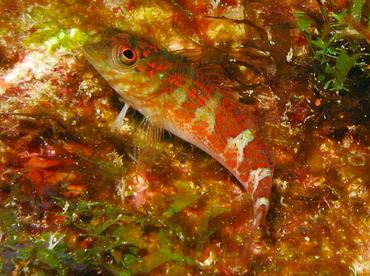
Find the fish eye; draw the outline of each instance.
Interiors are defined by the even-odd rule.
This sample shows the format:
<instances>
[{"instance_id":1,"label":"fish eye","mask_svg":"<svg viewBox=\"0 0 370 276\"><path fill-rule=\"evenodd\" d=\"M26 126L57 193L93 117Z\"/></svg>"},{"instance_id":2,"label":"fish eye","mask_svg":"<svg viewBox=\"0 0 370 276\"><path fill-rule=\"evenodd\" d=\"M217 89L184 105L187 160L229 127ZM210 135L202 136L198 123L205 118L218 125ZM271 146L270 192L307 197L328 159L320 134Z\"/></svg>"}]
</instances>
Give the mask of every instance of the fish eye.
<instances>
[{"instance_id":1,"label":"fish eye","mask_svg":"<svg viewBox=\"0 0 370 276\"><path fill-rule=\"evenodd\" d=\"M118 50L117 54L117 58L119 62L123 65L131 66L132 65L137 61L138 56L135 50L130 47L126 46L121 46Z\"/></svg>"}]
</instances>

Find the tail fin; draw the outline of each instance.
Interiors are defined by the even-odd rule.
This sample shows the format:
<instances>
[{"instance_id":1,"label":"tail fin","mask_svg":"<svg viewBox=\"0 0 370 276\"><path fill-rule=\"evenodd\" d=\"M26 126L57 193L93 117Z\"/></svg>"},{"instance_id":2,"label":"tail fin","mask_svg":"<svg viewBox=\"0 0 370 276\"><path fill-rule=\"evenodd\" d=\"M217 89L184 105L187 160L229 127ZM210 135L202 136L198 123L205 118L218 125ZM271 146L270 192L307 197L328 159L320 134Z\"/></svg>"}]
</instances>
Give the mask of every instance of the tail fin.
<instances>
[{"instance_id":1,"label":"tail fin","mask_svg":"<svg viewBox=\"0 0 370 276\"><path fill-rule=\"evenodd\" d=\"M250 236L249 236L247 241L240 256L239 263L240 264L247 263L248 261L248 257L251 252L252 244L258 228L261 224L269 234L268 226L265 220L265 217L269 208L269 202L267 198L260 198L255 205L257 207L255 210L254 219L252 228Z\"/></svg>"}]
</instances>

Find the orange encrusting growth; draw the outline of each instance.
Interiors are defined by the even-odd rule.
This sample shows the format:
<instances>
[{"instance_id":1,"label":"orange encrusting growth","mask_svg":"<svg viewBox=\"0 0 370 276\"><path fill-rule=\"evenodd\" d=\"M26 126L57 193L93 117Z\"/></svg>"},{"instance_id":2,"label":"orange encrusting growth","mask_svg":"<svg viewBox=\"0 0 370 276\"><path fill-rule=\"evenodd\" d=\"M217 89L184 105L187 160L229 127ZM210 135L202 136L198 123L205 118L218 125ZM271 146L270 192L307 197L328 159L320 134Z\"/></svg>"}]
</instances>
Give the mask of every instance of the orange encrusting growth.
<instances>
[{"instance_id":1,"label":"orange encrusting growth","mask_svg":"<svg viewBox=\"0 0 370 276\"><path fill-rule=\"evenodd\" d=\"M240 261L244 261L251 247L256 230L260 224L266 225L264 221L270 204L273 168L262 143L255 135L255 119L238 101L233 92L229 89L222 88L219 84L211 80L205 68L182 55L178 56L158 48L145 41L125 33L116 36L105 42L84 46L84 52L85 56L108 82L120 95L126 103L141 112L154 127L165 129L205 151L227 168L240 182L245 188L251 197L254 208L254 220L250 235L242 254ZM156 135L148 135L150 140Z\"/></svg>"}]
</instances>

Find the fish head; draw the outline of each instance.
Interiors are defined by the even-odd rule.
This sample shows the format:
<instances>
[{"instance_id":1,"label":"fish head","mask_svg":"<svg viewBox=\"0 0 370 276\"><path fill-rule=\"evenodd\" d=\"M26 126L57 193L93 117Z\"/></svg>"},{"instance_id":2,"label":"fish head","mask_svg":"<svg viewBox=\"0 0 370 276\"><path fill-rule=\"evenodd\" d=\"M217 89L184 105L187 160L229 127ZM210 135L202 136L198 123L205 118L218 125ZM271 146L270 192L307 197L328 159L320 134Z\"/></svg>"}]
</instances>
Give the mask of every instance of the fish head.
<instances>
[{"instance_id":1,"label":"fish head","mask_svg":"<svg viewBox=\"0 0 370 276\"><path fill-rule=\"evenodd\" d=\"M163 63L163 50L145 41L138 40L132 35L125 33L121 33L106 41L93 44L88 44L83 47L82 51L86 58L103 77L108 83L123 99L126 103L140 111L146 102L155 97L162 82L166 67Z\"/></svg>"}]
</instances>

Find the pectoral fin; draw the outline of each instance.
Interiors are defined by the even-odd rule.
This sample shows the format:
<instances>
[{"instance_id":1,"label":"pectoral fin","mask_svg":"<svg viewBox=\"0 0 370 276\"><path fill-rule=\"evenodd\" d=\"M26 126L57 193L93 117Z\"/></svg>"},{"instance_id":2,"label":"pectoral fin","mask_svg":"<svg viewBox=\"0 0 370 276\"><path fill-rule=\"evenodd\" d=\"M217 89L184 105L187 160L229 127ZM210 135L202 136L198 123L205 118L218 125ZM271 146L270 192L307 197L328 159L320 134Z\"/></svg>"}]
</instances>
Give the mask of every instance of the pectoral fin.
<instances>
[{"instance_id":1,"label":"pectoral fin","mask_svg":"<svg viewBox=\"0 0 370 276\"><path fill-rule=\"evenodd\" d=\"M130 107L128 104L125 104L124 106L115 120L111 126L111 131L114 132L119 132L123 124L124 120L125 117L127 112Z\"/></svg>"},{"instance_id":2,"label":"pectoral fin","mask_svg":"<svg viewBox=\"0 0 370 276\"><path fill-rule=\"evenodd\" d=\"M133 143L135 147L135 155L137 158L137 163L136 167L137 179L138 184L137 191L141 191L147 187L147 180L146 176L148 171L150 170L153 164L158 153L163 150L163 136L164 130L152 124L149 119L145 118L141 123L136 131L134 132Z\"/></svg>"}]
</instances>

